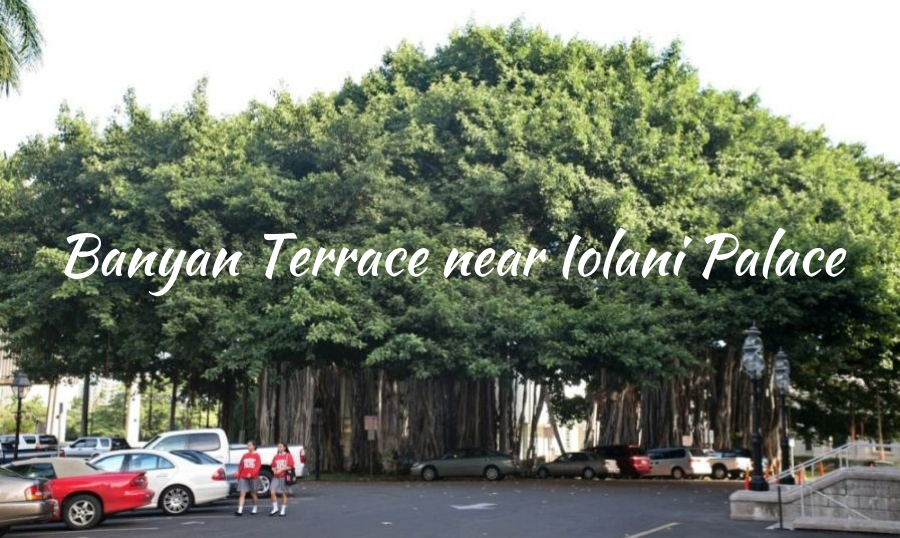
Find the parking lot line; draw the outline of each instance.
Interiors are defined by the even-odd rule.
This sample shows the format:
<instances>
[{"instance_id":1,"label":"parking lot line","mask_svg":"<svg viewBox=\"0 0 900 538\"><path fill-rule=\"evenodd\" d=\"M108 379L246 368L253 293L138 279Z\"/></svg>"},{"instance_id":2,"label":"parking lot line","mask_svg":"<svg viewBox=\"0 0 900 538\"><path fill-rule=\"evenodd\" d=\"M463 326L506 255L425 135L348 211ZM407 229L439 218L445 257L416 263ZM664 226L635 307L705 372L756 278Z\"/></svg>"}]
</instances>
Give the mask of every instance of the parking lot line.
<instances>
[{"instance_id":1,"label":"parking lot line","mask_svg":"<svg viewBox=\"0 0 900 538\"><path fill-rule=\"evenodd\" d=\"M130 527L125 530L118 528L102 529L104 528L97 528L86 530L56 530L52 531L52 535L82 534L80 535L110 532L124 532L145 531L160 530L159 527ZM31 537L46 538L47 534L47 531L43 531L39 532L35 532L15 533L16 538Z\"/></svg>"},{"instance_id":2,"label":"parking lot line","mask_svg":"<svg viewBox=\"0 0 900 538\"><path fill-rule=\"evenodd\" d=\"M674 522L666 524L634 534L626 534L625 536L628 538L639 538L653 534L660 531L666 530L673 527L678 525L680 523Z\"/></svg>"}]
</instances>

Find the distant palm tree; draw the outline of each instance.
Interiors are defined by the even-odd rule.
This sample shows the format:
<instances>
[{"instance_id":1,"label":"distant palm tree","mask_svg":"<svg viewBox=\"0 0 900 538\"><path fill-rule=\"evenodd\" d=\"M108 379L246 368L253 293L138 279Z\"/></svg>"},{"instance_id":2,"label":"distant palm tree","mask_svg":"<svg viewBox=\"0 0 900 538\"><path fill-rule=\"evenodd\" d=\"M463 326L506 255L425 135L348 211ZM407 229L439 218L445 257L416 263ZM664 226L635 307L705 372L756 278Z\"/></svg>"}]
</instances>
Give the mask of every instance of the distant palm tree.
<instances>
[{"instance_id":1,"label":"distant palm tree","mask_svg":"<svg viewBox=\"0 0 900 538\"><path fill-rule=\"evenodd\" d=\"M17 89L19 85L19 77L22 70L30 67L38 62L41 56L42 38L37 26L34 14L26 0L0 0L0 93L9 94L10 89Z\"/></svg>"}]
</instances>

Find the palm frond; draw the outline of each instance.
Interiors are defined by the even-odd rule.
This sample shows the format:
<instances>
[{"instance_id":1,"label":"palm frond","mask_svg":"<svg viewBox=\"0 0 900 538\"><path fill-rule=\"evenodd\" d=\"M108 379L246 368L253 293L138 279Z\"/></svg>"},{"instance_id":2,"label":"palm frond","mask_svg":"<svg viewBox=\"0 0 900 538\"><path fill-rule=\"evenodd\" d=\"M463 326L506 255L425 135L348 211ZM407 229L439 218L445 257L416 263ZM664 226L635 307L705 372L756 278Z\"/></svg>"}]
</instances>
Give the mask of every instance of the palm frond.
<instances>
[{"instance_id":1,"label":"palm frond","mask_svg":"<svg viewBox=\"0 0 900 538\"><path fill-rule=\"evenodd\" d=\"M19 83L19 75L21 71L35 65L40 60L43 41L34 13L26 0L0 0L0 92L9 93L10 89L17 88Z\"/></svg>"},{"instance_id":2,"label":"palm frond","mask_svg":"<svg viewBox=\"0 0 900 538\"><path fill-rule=\"evenodd\" d=\"M9 94L10 89L18 87L19 76L18 75L18 61L16 51L11 47L12 42L9 35L9 30L0 20L0 93Z\"/></svg>"}]
</instances>

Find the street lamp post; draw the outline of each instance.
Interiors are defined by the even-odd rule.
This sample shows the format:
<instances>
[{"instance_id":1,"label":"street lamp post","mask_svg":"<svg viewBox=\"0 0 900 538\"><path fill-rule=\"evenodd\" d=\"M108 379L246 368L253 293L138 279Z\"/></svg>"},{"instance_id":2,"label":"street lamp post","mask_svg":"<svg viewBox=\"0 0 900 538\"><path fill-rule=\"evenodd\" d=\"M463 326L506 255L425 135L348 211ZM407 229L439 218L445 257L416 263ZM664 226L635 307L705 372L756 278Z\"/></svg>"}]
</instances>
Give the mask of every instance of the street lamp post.
<instances>
[{"instance_id":1,"label":"street lamp post","mask_svg":"<svg viewBox=\"0 0 900 538\"><path fill-rule=\"evenodd\" d=\"M754 324L751 328L746 331L747 336L743 344L742 355L742 368L752 381L753 393L753 424L754 432L752 437L753 469L750 485L750 491L768 491L769 487L763 475L762 462L762 437L760 429L760 409L761 405L760 380L765 369L765 364L763 356L763 343L759 331Z\"/></svg>"},{"instance_id":2,"label":"street lamp post","mask_svg":"<svg viewBox=\"0 0 900 538\"><path fill-rule=\"evenodd\" d=\"M16 425L14 451L13 460L18 459L20 435L21 429L21 416L22 400L26 397L31 386L31 383L26 374L17 371L11 384L14 394L17 399Z\"/></svg>"},{"instance_id":3,"label":"street lamp post","mask_svg":"<svg viewBox=\"0 0 900 538\"><path fill-rule=\"evenodd\" d=\"M783 350L779 350L775 357L775 383L780 398L781 420L781 466L782 472L785 468L790 469L788 473L780 478L779 484L790 485L796 484L795 483L791 466L791 448L787 433L786 396L790 386L790 365L787 355Z\"/></svg>"},{"instance_id":4,"label":"street lamp post","mask_svg":"<svg viewBox=\"0 0 900 538\"><path fill-rule=\"evenodd\" d=\"M316 467L315 472L315 479L317 482L320 478L321 458L321 438L322 416L322 408L318 406L314 408L314 422L316 427L315 440L316 447L315 452Z\"/></svg>"}]
</instances>

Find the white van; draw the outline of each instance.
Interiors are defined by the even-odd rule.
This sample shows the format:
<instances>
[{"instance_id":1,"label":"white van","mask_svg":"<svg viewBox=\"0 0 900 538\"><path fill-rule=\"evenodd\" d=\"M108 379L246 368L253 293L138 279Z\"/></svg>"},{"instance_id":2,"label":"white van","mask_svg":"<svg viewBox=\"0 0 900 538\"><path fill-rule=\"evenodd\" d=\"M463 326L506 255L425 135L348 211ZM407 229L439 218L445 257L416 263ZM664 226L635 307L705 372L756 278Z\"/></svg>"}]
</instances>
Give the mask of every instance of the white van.
<instances>
[{"instance_id":1,"label":"white van","mask_svg":"<svg viewBox=\"0 0 900 538\"><path fill-rule=\"evenodd\" d=\"M644 477L668 477L679 479L686 477L692 477L709 476L712 472L709 457L705 455L701 449L694 449L683 447L672 447L647 450L647 454L652 464L651 472Z\"/></svg>"}]
</instances>

